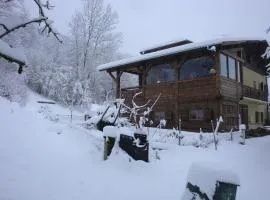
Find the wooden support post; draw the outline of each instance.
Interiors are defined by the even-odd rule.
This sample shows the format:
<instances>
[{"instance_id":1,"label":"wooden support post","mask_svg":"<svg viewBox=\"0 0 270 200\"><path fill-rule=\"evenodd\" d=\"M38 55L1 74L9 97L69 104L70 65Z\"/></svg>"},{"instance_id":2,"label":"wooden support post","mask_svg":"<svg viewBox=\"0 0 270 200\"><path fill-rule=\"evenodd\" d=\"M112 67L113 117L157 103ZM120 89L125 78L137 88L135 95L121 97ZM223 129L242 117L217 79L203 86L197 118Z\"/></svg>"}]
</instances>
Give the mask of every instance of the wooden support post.
<instances>
[{"instance_id":1,"label":"wooden support post","mask_svg":"<svg viewBox=\"0 0 270 200\"><path fill-rule=\"evenodd\" d=\"M116 98L121 98L121 84L120 86L122 71L121 73L119 69L117 69L116 80Z\"/></svg>"},{"instance_id":2,"label":"wooden support post","mask_svg":"<svg viewBox=\"0 0 270 200\"><path fill-rule=\"evenodd\" d=\"M103 159L106 160L107 160L108 156L107 157L108 152L108 148L107 137L104 137L104 155Z\"/></svg>"},{"instance_id":3,"label":"wooden support post","mask_svg":"<svg viewBox=\"0 0 270 200\"><path fill-rule=\"evenodd\" d=\"M112 73L111 71L107 71L107 72L112 78L114 82L116 82L116 78Z\"/></svg>"},{"instance_id":4,"label":"wooden support post","mask_svg":"<svg viewBox=\"0 0 270 200\"><path fill-rule=\"evenodd\" d=\"M221 114L221 109L220 90L221 83L220 82L220 50L221 49L217 48L215 54L215 61L216 75L215 73L216 81L216 97L217 101L216 102L217 106L216 117L219 117Z\"/></svg>"},{"instance_id":5,"label":"wooden support post","mask_svg":"<svg viewBox=\"0 0 270 200\"><path fill-rule=\"evenodd\" d=\"M121 76L123 72L121 71L119 70L121 69L117 69L116 73L116 77L113 75L111 71L107 71L107 73L111 76L114 81L116 85L116 98L120 98L121 96L121 88L120 84Z\"/></svg>"}]
</instances>

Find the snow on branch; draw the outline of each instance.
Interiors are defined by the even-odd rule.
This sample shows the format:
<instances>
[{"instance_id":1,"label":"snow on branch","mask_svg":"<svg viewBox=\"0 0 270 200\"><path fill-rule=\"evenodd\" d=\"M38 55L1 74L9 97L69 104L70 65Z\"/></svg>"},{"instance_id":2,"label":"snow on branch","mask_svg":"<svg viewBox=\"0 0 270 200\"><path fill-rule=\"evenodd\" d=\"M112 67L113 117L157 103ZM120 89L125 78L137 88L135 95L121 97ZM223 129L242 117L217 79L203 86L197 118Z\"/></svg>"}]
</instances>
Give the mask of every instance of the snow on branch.
<instances>
[{"instance_id":1,"label":"snow on branch","mask_svg":"<svg viewBox=\"0 0 270 200\"><path fill-rule=\"evenodd\" d=\"M45 8L48 10L49 10L54 7L50 5L48 0L47 2L46 0L46 4L43 4L41 0L33 0L36 4L38 6L39 12L39 17L33 19L26 22L25 22L9 27L7 24L0 22L0 26L2 26L5 31L5 32L0 35L0 38L2 38L12 32L20 28L22 28L32 23L40 23L38 24L44 23L44 26L42 32L46 31L47 29L48 34L52 33L58 41L62 43L62 41L59 37L58 35L59 35L54 29L52 26L52 21L47 18L49 17L46 16L43 8ZM8 2L7 0L6 2Z\"/></svg>"},{"instance_id":2,"label":"snow on branch","mask_svg":"<svg viewBox=\"0 0 270 200\"><path fill-rule=\"evenodd\" d=\"M3 23L0 23L0 27L1 25L5 30L5 32L4 33L0 35L0 38L2 38L12 32L20 28L25 27L30 24L33 23L41 23L43 20L44 22L49 18L45 17L38 17L40 18L35 18L26 22L25 22L21 24L15 25L15 26L11 28L7 28L9 27Z\"/></svg>"},{"instance_id":3,"label":"snow on branch","mask_svg":"<svg viewBox=\"0 0 270 200\"><path fill-rule=\"evenodd\" d=\"M14 48L10 47L7 43L1 40L0 41L0 58L2 57L10 62L14 62L18 64L20 66L18 72L19 74L22 73L23 66L25 66L26 57L25 56L20 48Z\"/></svg>"},{"instance_id":4,"label":"snow on branch","mask_svg":"<svg viewBox=\"0 0 270 200\"><path fill-rule=\"evenodd\" d=\"M44 22L45 24L45 25L42 31L43 33L46 30L48 30L48 34L52 33L56 38L58 41L62 43L62 40L58 37L58 33L54 31L53 27L52 26L52 21L48 20L48 18L46 16L44 12L43 7L44 7L49 10L54 6L52 6L49 4L49 1L46 2L46 4L42 4L41 0L34 0L34 1L37 5L39 9L39 13L40 17L44 17L47 18Z\"/></svg>"}]
</instances>

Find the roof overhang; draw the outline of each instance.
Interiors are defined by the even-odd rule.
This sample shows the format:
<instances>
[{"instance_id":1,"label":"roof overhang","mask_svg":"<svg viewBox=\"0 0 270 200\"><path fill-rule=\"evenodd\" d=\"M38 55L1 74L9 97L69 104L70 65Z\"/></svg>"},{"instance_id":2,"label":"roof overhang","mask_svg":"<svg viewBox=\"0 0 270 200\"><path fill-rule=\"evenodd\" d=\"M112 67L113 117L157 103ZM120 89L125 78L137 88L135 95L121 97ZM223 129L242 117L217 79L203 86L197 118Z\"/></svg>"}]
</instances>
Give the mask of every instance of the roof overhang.
<instances>
[{"instance_id":1,"label":"roof overhang","mask_svg":"<svg viewBox=\"0 0 270 200\"><path fill-rule=\"evenodd\" d=\"M267 41L263 38L222 38L224 39L219 39L201 42L191 43L184 45L171 48L162 50L156 52L145 54L116 61L115 61L98 66L97 69L100 71L113 71L120 68L135 67L137 67L142 66L145 62L156 59L165 57L170 56L178 55L186 52L197 51L203 49L207 50L212 51L214 50L213 46L223 46L223 47L232 45L236 45L252 43L258 43L263 42L267 44Z\"/></svg>"}]
</instances>

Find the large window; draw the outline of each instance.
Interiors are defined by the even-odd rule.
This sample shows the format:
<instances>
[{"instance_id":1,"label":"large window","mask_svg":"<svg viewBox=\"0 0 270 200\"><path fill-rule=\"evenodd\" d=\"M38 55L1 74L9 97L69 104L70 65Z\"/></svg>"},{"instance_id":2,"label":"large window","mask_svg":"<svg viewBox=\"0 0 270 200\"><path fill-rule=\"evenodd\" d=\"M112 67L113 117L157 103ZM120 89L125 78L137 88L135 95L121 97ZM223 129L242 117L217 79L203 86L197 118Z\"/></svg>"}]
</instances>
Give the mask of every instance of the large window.
<instances>
[{"instance_id":1,"label":"large window","mask_svg":"<svg viewBox=\"0 0 270 200\"><path fill-rule=\"evenodd\" d=\"M164 82L171 82L176 80L175 75L175 70L171 65L167 64L161 64L163 65L158 65L151 68L148 73L147 80L147 84L152 84Z\"/></svg>"},{"instance_id":2,"label":"large window","mask_svg":"<svg viewBox=\"0 0 270 200\"><path fill-rule=\"evenodd\" d=\"M229 78L234 79L235 81L236 77L236 60L230 57L228 57L228 62L229 74Z\"/></svg>"},{"instance_id":3,"label":"large window","mask_svg":"<svg viewBox=\"0 0 270 200\"><path fill-rule=\"evenodd\" d=\"M192 120L204 120L204 110L202 109L191 109L189 113L189 119Z\"/></svg>"},{"instance_id":4,"label":"large window","mask_svg":"<svg viewBox=\"0 0 270 200\"><path fill-rule=\"evenodd\" d=\"M191 59L185 62L181 68L180 69L180 80L186 80L195 78L200 77L210 76L215 70L214 69L214 64L215 66L214 60L210 57L201 57L199 58Z\"/></svg>"},{"instance_id":5,"label":"large window","mask_svg":"<svg viewBox=\"0 0 270 200\"><path fill-rule=\"evenodd\" d=\"M235 80L238 79L239 83L241 81L240 78L241 78L240 73L240 67L241 67L240 63L236 61L237 60L229 56L222 54L220 54L220 74L225 77ZM236 73L238 73L238 76L236 76ZM236 64L237 62L237 66Z\"/></svg>"},{"instance_id":6,"label":"large window","mask_svg":"<svg viewBox=\"0 0 270 200\"><path fill-rule=\"evenodd\" d=\"M238 77L237 78L238 82L241 82L241 64L238 60L237 62L237 73Z\"/></svg>"},{"instance_id":7,"label":"large window","mask_svg":"<svg viewBox=\"0 0 270 200\"><path fill-rule=\"evenodd\" d=\"M220 71L222 76L227 77L228 76L227 61L227 56L223 55L225 54L220 54Z\"/></svg>"}]
</instances>

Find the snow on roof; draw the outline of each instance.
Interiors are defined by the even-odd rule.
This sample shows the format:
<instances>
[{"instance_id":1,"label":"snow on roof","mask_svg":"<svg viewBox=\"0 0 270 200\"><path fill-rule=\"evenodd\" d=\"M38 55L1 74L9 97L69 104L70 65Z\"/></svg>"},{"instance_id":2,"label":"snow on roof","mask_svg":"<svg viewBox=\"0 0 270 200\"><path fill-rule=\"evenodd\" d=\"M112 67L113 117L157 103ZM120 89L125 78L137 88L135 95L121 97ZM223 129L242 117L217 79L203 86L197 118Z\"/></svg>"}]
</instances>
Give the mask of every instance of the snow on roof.
<instances>
[{"instance_id":1,"label":"snow on roof","mask_svg":"<svg viewBox=\"0 0 270 200\"><path fill-rule=\"evenodd\" d=\"M165 56L173 55L179 53L193 50L206 47L211 47L211 46L229 42L233 42L237 43L237 42L258 41L267 41L263 38L232 38L228 37L226 38L222 38L200 42L196 42L184 45L162 50L156 52L145 54L116 61L115 61L98 66L97 68L99 71L103 71L109 69L118 67L130 64L134 64L139 62L148 60Z\"/></svg>"},{"instance_id":2,"label":"snow on roof","mask_svg":"<svg viewBox=\"0 0 270 200\"><path fill-rule=\"evenodd\" d=\"M201 191L207 194L208 197L213 197L214 194L217 181L220 182L229 183L237 185L240 185L240 181L238 175L231 171L224 168L216 163L215 163L196 162L191 165L188 176L187 181L193 185L195 185L199 186Z\"/></svg>"},{"instance_id":3,"label":"snow on roof","mask_svg":"<svg viewBox=\"0 0 270 200\"><path fill-rule=\"evenodd\" d=\"M0 54L7 56L15 60L17 60L23 63L27 62L26 61L26 57L24 53L23 54L23 49L19 48L14 48L10 47L7 43L2 40L0 40Z\"/></svg>"},{"instance_id":4,"label":"snow on roof","mask_svg":"<svg viewBox=\"0 0 270 200\"><path fill-rule=\"evenodd\" d=\"M148 50L157 48L169 45L176 43L187 41L189 41L188 39L184 38L180 38L178 39L172 40L165 42L156 44L152 46L150 46L141 50L140 52L148 51Z\"/></svg>"}]
</instances>

